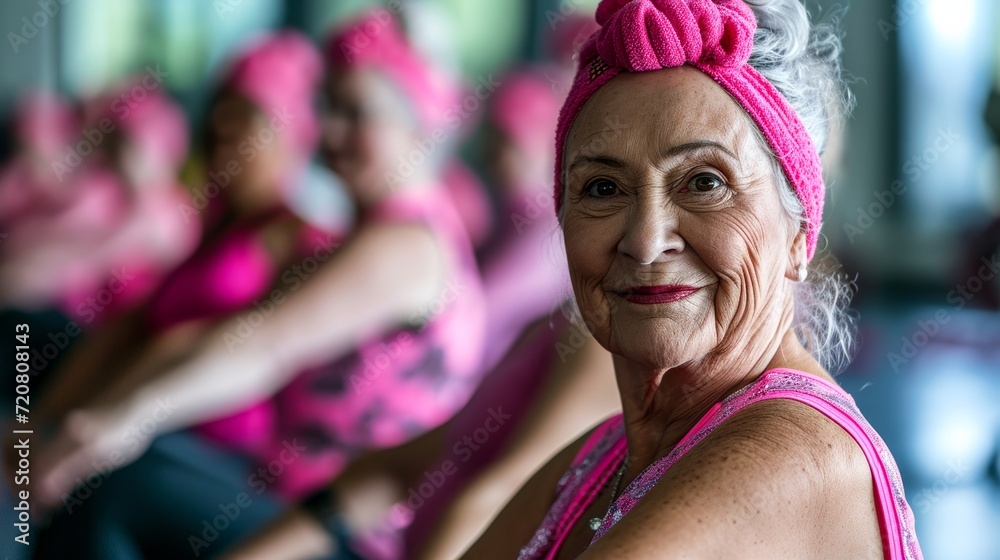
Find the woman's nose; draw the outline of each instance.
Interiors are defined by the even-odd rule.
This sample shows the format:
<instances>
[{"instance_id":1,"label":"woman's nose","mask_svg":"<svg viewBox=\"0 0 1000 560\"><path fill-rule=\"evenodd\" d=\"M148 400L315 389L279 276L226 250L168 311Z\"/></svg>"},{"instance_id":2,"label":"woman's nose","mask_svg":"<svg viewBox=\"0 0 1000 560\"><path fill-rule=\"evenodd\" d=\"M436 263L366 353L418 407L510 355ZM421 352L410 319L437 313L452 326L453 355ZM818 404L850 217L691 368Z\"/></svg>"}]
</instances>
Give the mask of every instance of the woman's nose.
<instances>
[{"instance_id":1,"label":"woman's nose","mask_svg":"<svg viewBox=\"0 0 1000 560\"><path fill-rule=\"evenodd\" d=\"M641 264L646 265L668 259L673 255L682 252L686 244L679 231L679 210L671 203L661 197L642 196L628 215L625 233L618 245L618 250Z\"/></svg>"},{"instance_id":2,"label":"woman's nose","mask_svg":"<svg viewBox=\"0 0 1000 560\"><path fill-rule=\"evenodd\" d=\"M322 125L322 140L327 149L335 150L340 148L344 143L348 134L350 125L348 121L345 117L335 114L328 114L323 118Z\"/></svg>"}]
</instances>

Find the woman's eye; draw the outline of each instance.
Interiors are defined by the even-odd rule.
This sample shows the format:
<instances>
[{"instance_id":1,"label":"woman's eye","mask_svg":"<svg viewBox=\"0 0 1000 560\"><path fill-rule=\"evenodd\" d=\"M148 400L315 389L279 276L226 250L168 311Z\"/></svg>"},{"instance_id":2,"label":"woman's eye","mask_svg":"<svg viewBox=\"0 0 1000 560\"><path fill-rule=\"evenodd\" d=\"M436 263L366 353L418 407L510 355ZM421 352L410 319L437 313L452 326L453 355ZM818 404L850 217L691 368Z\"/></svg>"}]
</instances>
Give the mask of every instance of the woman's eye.
<instances>
[{"instance_id":1,"label":"woman's eye","mask_svg":"<svg viewBox=\"0 0 1000 560\"><path fill-rule=\"evenodd\" d=\"M723 181L718 177L712 174L701 174L692 178L689 184L689 190L702 193L709 192L723 185Z\"/></svg>"},{"instance_id":2,"label":"woman's eye","mask_svg":"<svg viewBox=\"0 0 1000 560\"><path fill-rule=\"evenodd\" d=\"M612 182L606 179L596 179L587 185L585 189L586 193L593 197L604 198L612 196L618 193L618 187Z\"/></svg>"}]
</instances>

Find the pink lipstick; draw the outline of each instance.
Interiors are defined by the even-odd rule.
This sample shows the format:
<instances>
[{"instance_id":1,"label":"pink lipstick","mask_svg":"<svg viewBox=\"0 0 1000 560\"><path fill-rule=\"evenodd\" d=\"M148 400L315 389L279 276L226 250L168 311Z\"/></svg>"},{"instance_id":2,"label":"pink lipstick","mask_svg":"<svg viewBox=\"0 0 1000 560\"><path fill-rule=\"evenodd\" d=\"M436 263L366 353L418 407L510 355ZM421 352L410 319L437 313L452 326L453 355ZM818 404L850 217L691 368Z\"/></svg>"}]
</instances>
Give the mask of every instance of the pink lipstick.
<instances>
[{"instance_id":1,"label":"pink lipstick","mask_svg":"<svg viewBox=\"0 0 1000 560\"><path fill-rule=\"evenodd\" d=\"M637 286L619 294L630 302L638 304L651 305L669 303L681 300L697 292L699 288L681 285L662 285L660 286Z\"/></svg>"}]
</instances>

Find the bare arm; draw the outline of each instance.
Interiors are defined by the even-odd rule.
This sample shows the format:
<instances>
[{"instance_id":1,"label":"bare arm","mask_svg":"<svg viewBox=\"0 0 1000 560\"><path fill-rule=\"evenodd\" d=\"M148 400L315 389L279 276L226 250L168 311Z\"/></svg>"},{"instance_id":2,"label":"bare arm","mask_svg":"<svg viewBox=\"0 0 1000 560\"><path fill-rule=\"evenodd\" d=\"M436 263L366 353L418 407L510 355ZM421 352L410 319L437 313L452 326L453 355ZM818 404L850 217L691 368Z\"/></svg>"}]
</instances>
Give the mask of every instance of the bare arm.
<instances>
[{"instance_id":1,"label":"bare arm","mask_svg":"<svg viewBox=\"0 0 1000 560\"><path fill-rule=\"evenodd\" d=\"M148 335L141 329L138 314L129 312L121 316L99 329L82 335L82 339L73 348L56 371L50 386L40 401L36 411L39 420L54 421L73 408L87 402L97 389L105 383L122 362L135 354L137 348L144 346L148 341Z\"/></svg>"},{"instance_id":2,"label":"bare arm","mask_svg":"<svg viewBox=\"0 0 1000 560\"><path fill-rule=\"evenodd\" d=\"M860 448L846 432L812 408L793 401L777 400L754 404L734 416L676 463L634 509L599 541L580 556L580 560L603 559L665 559L756 558L765 559L838 558L849 559L882 558L878 522L874 508L870 470Z\"/></svg>"},{"instance_id":3,"label":"bare arm","mask_svg":"<svg viewBox=\"0 0 1000 560\"><path fill-rule=\"evenodd\" d=\"M383 520L389 511L404 495L404 488L412 486L432 460L438 458L444 446L448 423L398 447L371 451L351 463L333 484L333 493L337 501L337 513L352 534L368 531ZM314 517L297 508L293 508L276 521L226 555L224 560L308 560L312 558L332 556L337 545Z\"/></svg>"},{"instance_id":4,"label":"bare arm","mask_svg":"<svg viewBox=\"0 0 1000 560\"><path fill-rule=\"evenodd\" d=\"M332 556L337 545L322 526L311 516L294 508L283 515L250 540L224 555L224 560L267 560L290 559L302 560Z\"/></svg>"},{"instance_id":5,"label":"bare arm","mask_svg":"<svg viewBox=\"0 0 1000 560\"><path fill-rule=\"evenodd\" d=\"M492 522L486 531L460 558L471 560L507 560L518 557L520 549L529 542L534 533L540 526L555 498L555 487L570 465L574 457L593 430L589 431L564 449L533 475L508 503Z\"/></svg>"},{"instance_id":6,"label":"bare arm","mask_svg":"<svg viewBox=\"0 0 1000 560\"><path fill-rule=\"evenodd\" d=\"M133 390L134 376L148 373L135 371L119 384L108 388L102 403L69 416L63 435L38 462L48 498L57 499L77 476L89 474L93 460L117 452L132 427L150 418L156 419L155 432L144 432L144 445L155 435L230 413L278 390L295 372L341 353L356 344L359 333L373 333L403 322L436 297L445 279L445 258L432 234L423 227L407 226L378 226L362 231L326 263L308 273L310 261L303 261L300 272L285 272L281 284L271 292L272 311L254 324L247 319L256 309L222 322L206 334L194 353L181 364L154 372L156 378ZM133 445L125 460L134 458L145 447Z\"/></svg>"},{"instance_id":7,"label":"bare arm","mask_svg":"<svg viewBox=\"0 0 1000 560\"><path fill-rule=\"evenodd\" d=\"M610 355L593 338L586 336L584 345L564 360L554 356L544 388L503 455L461 492L450 506L421 551L420 558L434 560L455 558L473 543L497 512L545 461L580 435L581 427L588 427L621 409ZM566 343L572 332L563 333L562 342ZM546 322L540 328L549 328ZM525 338L531 338L530 329Z\"/></svg>"},{"instance_id":8,"label":"bare arm","mask_svg":"<svg viewBox=\"0 0 1000 560\"><path fill-rule=\"evenodd\" d=\"M286 271L269 296L274 308L269 317L257 317L260 311L252 310L222 322L207 333L198 351L182 364L163 373L136 393L132 405L138 408L151 407L158 399L173 400L179 407L162 427L164 431L189 425L227 413L276 391L297 371L348 350L357 342L358 333L377 332L402 322L435 297L444 280L444 258L435 240L426 229L416 226L380 226L360 233L329 261L309 275L306 265Z\"/></svg>"}]
</instances>

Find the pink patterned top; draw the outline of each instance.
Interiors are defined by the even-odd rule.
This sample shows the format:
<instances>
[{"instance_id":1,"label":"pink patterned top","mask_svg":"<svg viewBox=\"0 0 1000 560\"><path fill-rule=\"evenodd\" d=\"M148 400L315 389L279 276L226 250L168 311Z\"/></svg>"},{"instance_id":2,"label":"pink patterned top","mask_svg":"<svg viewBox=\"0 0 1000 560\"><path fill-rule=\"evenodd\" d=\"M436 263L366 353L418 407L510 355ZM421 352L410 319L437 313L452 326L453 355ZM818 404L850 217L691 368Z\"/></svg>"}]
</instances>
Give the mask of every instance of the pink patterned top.
<instances>
[{"instance_id":1,"label":"pink patterned top","mask_svg":"<svg viewBox=\"0 0 1000 560\"><path fill-rule=\"evenodd\" d=\"M895 461L882 440L859 411L851 396L836 385L806 373L787 369L774 369L766 372L756 381L713 406L681 440L669 454L650 465L627 487L611 507L592 542L596 542L621 520L679 459L733 415L751 404L770 399L791 399L811 406L841 426L861 447L872 471L876 503L883 540L885 558L893 560L919 560L923 558L915 533L913 515L905 499L902 483ZM571 530L624 460L627 450L622 415L616 415L603 423L592 433L557 486L555 500L541 526L520 553L519 560L554 559Z\"/></svg>"}]
</instances>

